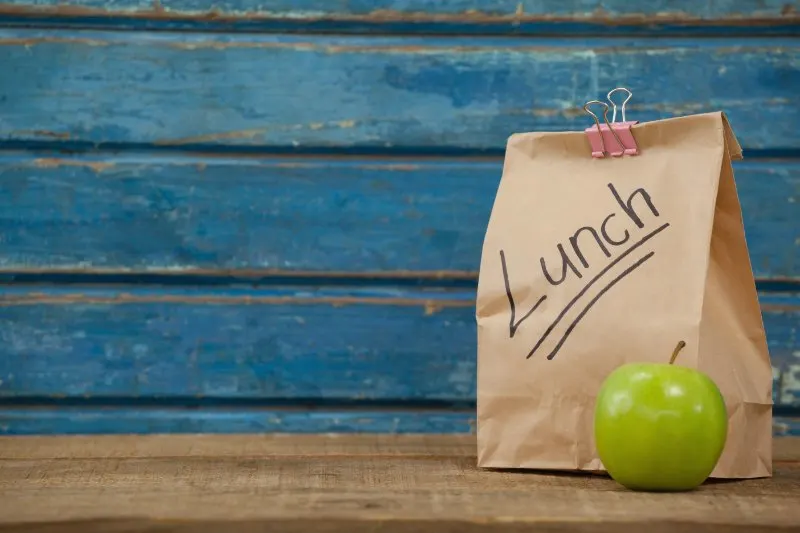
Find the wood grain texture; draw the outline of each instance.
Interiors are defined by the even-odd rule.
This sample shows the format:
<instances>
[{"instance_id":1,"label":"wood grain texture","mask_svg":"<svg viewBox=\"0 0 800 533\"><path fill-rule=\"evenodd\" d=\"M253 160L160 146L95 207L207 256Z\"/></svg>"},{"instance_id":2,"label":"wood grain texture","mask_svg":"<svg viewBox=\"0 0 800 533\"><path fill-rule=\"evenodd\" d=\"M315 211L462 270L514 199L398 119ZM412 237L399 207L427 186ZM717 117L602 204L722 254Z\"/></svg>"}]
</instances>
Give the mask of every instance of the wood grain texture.
<instances>
[{"instance_id":1,"label":"wood grain texture","mask_svg":"<svg viewBox=\"0 0 800 533\"><path fill-rule=\"evenodd\" d=\"M575 523L575 521L555 522L547 519L540 521L509 521L504 518L492 521L481 518L476 520L454 519L416 519L410 518L387 519L337 518L314 519L302 518L234 521L226 520L180 521L139 519L135 518L108 520L41 522L0 526L0 533L227 533L258 533L277 531L284 533L305 533L309 531L320 533L372 533L377 529L383 533L500 533L635 533L644 527L651 533L672 533L676 531L692 533L779 533L797 532L797 528L790 525L765 525L717 523L711 524L670 520L644 524L625 520ZM376 502L366 502L367 508L381 508Z\"/></svg>"},{"instance_id":2,"label":"wood grain texture","mask_svg":"<svg viewBox=\"0 0 800 533\"><path fill-rule=\"evenodd\" d=\"M578 532L663 531L788 531L800 525L800 465L794 458L800 445L794 438L775 448L788 447L787 459L776 453L774 477L743 482L707 483L694 492L667 495L626 491L606 476L478 470L474 455L442 453L453 441L447 437L442 445L432 436L417 454L394 453L366 435L343 444L340 438L319 436L320 444L298 443L296 456L273 452L272 440L243 457L230 456L240 437L231 436L205 453L162 457L138 452L138 438L128 437L109 445L123 452L111 457L90 457L82 450L67 458L7 458L0 460L0 518L5 531L37 531L20 526L48 526L50 531L150 531L233 531L298 530L333 531L574 531ZM337 454L318 451L330 442ZM0 447L18 445L3 439ZM373 454L363 453L371 443Z\"/></svg>"},{"instance_id":3,"label":"wood grain texture","mask_svg":"<svg viewBox=\"0 0 800 533\"><path fill-rule=\"evenodd\" d=\"M324 439L318 434L299 434L279 433L255 435L249 434L219 435L200 433L196 434L156 434L132 436L102 435L60 437L56 436L28 436L0 437L0 460L17 459L84 459L193 457L260 457L268 450L270 456L381 456L474 457L476 452L475 436L450 434L392 434L380 433L368 435L340 434L325 434ZM772 442L776 461L800 460L800 450L795 445L797 438L777 438Z\"/></svg>"},{"instance_id":4,"label":"wood grain texture","mask_svg":"<svg viewBox=\"0 0 800 533\"><path fill-rule=\"evenodd\" d=\"M428 159L208 158L143 156L38 158L25 154L0 157L0 244L0 271L56 270L77 271L88 269L169 273L238 271L242 273L309 272L325 274L413 273L426 276L476 278L484 235L502 169L502 159ZM792 161L738 162L735 169L750 253L756 276L763 279L800 277L800 163Z\"/></svg>"},{"instance_id":5,"label":"wood grain texture","mask_svg":"<svg viewBox=\"0 0 800 533\"><path fill-rule=\"evenodd\" d=\"M765 308L770 310L763 313L767 335L767 340L773 368L773 401L776 405L795 406L800 406L800 360L800 349L798 333L800 329L800 315L796 306L800 299L800 294L764 294L762 298ZM784 338L791 339L787 342L780 340Z\"/></svg>"},{"instance_id":6,"label":"wood grain texture","mask_svg":"<svg viewBox=\"0 0 800 533\"><path fill-rule=\"evenodd\" d=\"M461 400L475 398L474 291L439 291L272 289L224 289L205 291L189 288L166 292L157 288L123 288L119 290L60 288L44 289L4 288L0 297L0 396L85 396L275 398L412 399Z\"/></svg>"},{"instance_id":7,"label":"wood grain texture","mask_svg":"<svg viewBox=\"0 0 800 533\"><path fill-rule=\"evenodd\" d=\"M474 291L329 288L210 289L184 288L36 288L11 286L0 293L0 398L85 398L174 399L210 398L267 402L276 399L362 401L375 400L460 402L476 399L476 337ZM800 352L796 333L800 315L800 303L794 295L761 294L766 330L775 373L775 401L800 406L800 392L796 381L784 378L783 371L795 372Z\"/></svg>"},{"instance_id":8,"label":"wood grain texture","mask_svg":"<svg viewBox=\"0 0 800 533\"><path fill-rule=\"evenodd\" d=\"M0 139L20 147L37 140L71 149L151 145L176 149L342 150L407 152L502 151L509 134L522 131L582 130L592 122L580 107L589 99L601 97L622 81L635 92L628 117L643 121L712 110L725 110L745 149L795 153L800 147L800 110L794 102L800 80L800 47L796 39L517 39L456 37L426 38L260 35L231 35L206 33L115 32L6 29L0 32L0 59L7 74L0 83Z\"/></svg>"},{"instance_id":9,"label":"wood grain texture","mask_svg":"<svg viewBox=\"0 0 800 533\"><path fill-rule=\"evenodd\" d=\"M785 0L737 1L733 0L696 2L660 0L641 4L615 0L589 2L585 0L480 0L457 0L444 2L433 0L362 0L343 2L320 0L219 0L80 0L67 3L60 0L8 0L0 4L0 16L5 24L37 22L62 26L76 25L96 27L178 29L211 29L229 31L303 31L441 33L562 35L566 33L683 34L703 35L714 34L771 34L791 32L800 20L795 6Z\"/></svg>"},{"instance_id":10,"label":"wood grain texture","mask_svg":"<svg viewBox=\"0 0 800 533\"><path fill-rule=\"evenodd\" d=\"M227 458L244 457L255 458L267 454L272 457L352 456L428 458L445 457L476 457L475 435L437 434L376 434L364 435L342 434L297 434L275 433L260 435L242 434L220 435L209 434L113 436L109 435L73 436L28 436L0 437L0 460L120 459L129 458L167 458L174 457L195 458L214 457ZM773 462L800 462L800 438L794 437L773 438Z\"/></svg>"},{"instance_id":11,"label":"wood grain texture","mask_svg":"<svg viewBox=\"0 0 800 533\"><path fill-rule=\"evenodd\" d=\"M800 416L791 416L785 417L773 417L773 435L778 436L800 436Z\"/></svg>"},{"instance_id":12,"label":"wood grain texture","mask_svg":"<svg viewBox=\"0 0 800 533\"><path fill-rule=\"evenodd\" d=\"M402 518L395 520L366 520L358 518L290 519L239 521L214 521L210 520L185 522L139 519L131 519L54 522L0 526L0 533L230 533L258 533L277 531L284 533L304 533L311 531L318 533L373 533L377 527L383 533L482 533L486 532L521 533L631 533L639 531L644 526L626 521L617 522L605 521L597 523L585 522L577 525L573 522L555 523L548 520L533 523L521 522L452 519L436 520L421 520ZM690 533L759 533L796 532L797 527L778 525L726 524L702 524L673 521L646 524L647 531L653 533L672 533L677 530ZM375 507L375 502L367 502L368 506Z\"/></svg>"}]
</instances>

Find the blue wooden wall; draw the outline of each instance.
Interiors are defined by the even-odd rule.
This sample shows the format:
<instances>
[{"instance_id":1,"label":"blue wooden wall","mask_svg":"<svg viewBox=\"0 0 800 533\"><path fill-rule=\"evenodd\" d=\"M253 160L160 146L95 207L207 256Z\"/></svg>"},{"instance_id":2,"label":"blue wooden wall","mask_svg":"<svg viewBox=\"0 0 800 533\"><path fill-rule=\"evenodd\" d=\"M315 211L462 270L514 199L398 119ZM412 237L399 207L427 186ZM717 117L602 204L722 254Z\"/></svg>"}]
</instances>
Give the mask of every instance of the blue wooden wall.
<instances>
[{"instance_id":1,"label":"blue wooden wall","mask_svg":"<svg viewBox=\"0 0 800 533\"><path fill-rule=\"evenodd\" d=\"M744 148L746 159L734 167L774 365L775 433L800 433L800 11L788 0L349 0L0 0L0 433L336 431L461 432L473 431L476 363L474 299L481 244L500 174L505 139L518 131L580 129L589 123L579 106L621 84L636 91L629 113L640 121L724 109Z\"/></svg>"}]
</instances>

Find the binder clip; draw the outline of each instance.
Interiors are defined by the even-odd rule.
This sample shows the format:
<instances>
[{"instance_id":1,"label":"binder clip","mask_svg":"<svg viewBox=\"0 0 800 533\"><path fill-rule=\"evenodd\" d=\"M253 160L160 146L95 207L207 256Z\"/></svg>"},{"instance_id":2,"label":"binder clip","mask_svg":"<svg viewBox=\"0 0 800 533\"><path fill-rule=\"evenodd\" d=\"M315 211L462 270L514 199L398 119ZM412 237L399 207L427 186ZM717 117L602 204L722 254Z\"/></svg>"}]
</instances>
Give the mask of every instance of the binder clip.
<instances>
[{"instance_id":1,"label":"binder clip","mask_svg":"<svg viewBox=\"0 0 800 533\"><path fill-rule=\"evenodd\" d=\"M593 100L586 103L582 108L594 118L595 125L585 129L592 151L592 158L604 158L606 153L614 157L619 157L623 155L638 155L639 150L630 128L639 121L626 121L625 106L632 96L631 91L623 87L618 87L608 93L607 98L613 107L612 119L609 124L608 118L609 104L598 100ZM616 122L617 110L617 104L613 102L612 95L618 91L625 91L628 95L621 106L621 122ZM601 125L599 118L588 108L592 104L598 104L604 107L603 118L604 124Z\"/></svg>"}]
</instances>

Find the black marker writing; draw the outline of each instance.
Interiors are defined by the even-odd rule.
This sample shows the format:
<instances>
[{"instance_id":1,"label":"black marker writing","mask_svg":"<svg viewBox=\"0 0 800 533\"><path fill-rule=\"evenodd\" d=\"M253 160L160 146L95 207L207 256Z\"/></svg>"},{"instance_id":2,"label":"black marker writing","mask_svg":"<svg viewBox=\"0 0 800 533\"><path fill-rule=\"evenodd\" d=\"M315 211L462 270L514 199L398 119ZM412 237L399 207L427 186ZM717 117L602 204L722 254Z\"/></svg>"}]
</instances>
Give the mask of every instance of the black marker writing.
<instances>
[{"instance_id":1,"label":"black marker writing","mask_svg":"<svg viewBox=\"0 0 800 533\"><path fill-rule=\"evenodd\" d=\"M540 263L543 274L549 283L554 286L558 285L566 279L567 275L567 268L569 267L578 278L582 278L582 275L570 260L565 251L563 245L559 243L557 246L561 257L562 262L561 275L560 279L556 280L549 274L544 258L540 258Z\"/></svg>"},{"instance_id":2,"label":"black marker writing","mask_svg":"<svg viewBox=\"0 0 800 533\"><path fill-rule=\"evenodd\" d=\"M579 279L583 279L583 274L577 266L578 262L585 270L592 266L580 245L594 244L607 259L612 257L611 247L619 247L629 242L632 236L628 229L613 230L614 238L609 231L609 226L618 213L611 213L602 220L599 233L594 227L588 225L580 228L567 239L577 262L573 260L564 244L557 243L556 248L560 257L560 273L554 275L553 269L548 268L545 258L541 257L539 262L543 276L551 286L557 286L567 280L570 272ZM612 268L639 247L670 225L665 223L642 237L616 257L597 274L589 280L573 299L569 301L543 333L526 357L530 358L536 352L559 323L580 298ZM636 189L624 201L612 183L607 183L608 188L621 209L638 228L643 228L645 224L634 207L634 202L638 196L655 217L660 215L647 191L643 188ZM517 321L515 304L511 288L505 254L501 249L500 255L506 292L511 313L509 325L509 334L512 338L520 326L545 300L547 296L541 296L526 314ZM578 323L599 298L626 275L652 257L655 252L651 252L604 287L596 297L592 299L570 326L553 351L548 355L548 359L552 359L561 347Z\"/></svg>"},{"instance_id":3,"label":"black marker writing","mask_svg":"<svg viewBox=\"0 0 800 533\"><path fill-rule=\"evenodd\" d=\"M604 239L611 244L617 246L621 245L628 241L630 237L628 230L624 230L624 238L618 241L611 238L608 233L606 226L611 218L615 217L617 213L610 213L606 218L601 225L601 232Z\"/></svg>"},{"instance_id":4,"label":"black marker writing","mask_svg":"<svg viewBox=\"0 0 800 533\"><path fill-rule=\"evenodd\" d=\"M609 183L608 186L617 201L625 212L637 226L639 228L643 228L644 224L641 220L632 206L635 195L640 194L654 215L659 217L659 213L653 204L650 195L646 192L644 188L640 188L634 191L628 198L627 202L623 202L613 184Z\"/></svg>"},{"instance_id":5,"label":"black marker writing","mask_svg":"<svg viewBox=\"0 0 800 533\"><path fill-rule=\"evenodd\" d=\"M584 267L588 269L589 265L578 244L578 238L581 233L587 231L593 236L596 242L606 257L610 257L611 254L603 242L595 229L590 226L585 226L578 229L569 239L573 249Z\"/></svg>"},{"instance_id":6,"label":"black marker writing","mask_svg":"<svg viewBox=\"0 0 800 533\"><path fill-rule=\"evenodd\" d=\"M590 265L579 242L579 238L583 232L592 236L595 243L607 259L612 256L606 243L613 246L620 246L628 241L630 237L628 230L624 230L624 237L620 240L614 239L609 235L607 226L616 213L611 213L602 222L599 235L596 229L590 226L581 227L568 238L573 252L584 268L589 269ZM560 277L556 278L552 275L544 257L540 258L540 265L544 276L550 285L555 286L559 285L567 279L569 270L580 280L583 275L569 256L563 244L558 243L557 248L561 262ZM632 205L637 195L641 197L654 215L659 216L650 196L644 188L639 188L629 195L627 201L623 201L618 192L612 183L608 183L608 187L617 202L625 213L641 229L644 224Z\"/></svg>"},{"instance_id":7,"label":"black marker writing","mask_svg":"<svg viewBox=\"0 0 800 533\"><path fill-rule=\"evenodd\" d=\"M530 358L537 350L552 331L580 298L606 273L623 259L643 244L668 227L668 222L643 237L629 248L622 253L590 280L562 310L544 332L533 348L526 357Z\"/></svg>"},{"instance_id":8,"label":"black marker writing","mask_svg":"<svg viewBox=\"0 0 800 533\"><path fill-rule=\"evenodd\" d=\"M562 337L559 341L554 349L548 354L547 359L552 360L580 321L597 301L612 287L649 259L654 256L655 252L650 252L642 258L626 269L619 275L613 279L604 287L597 294L584 308L572 322L567 329Z\"/></svg>"},{"instance_id":9,"label":"black marker writing","mask_svg":"<svg viewBox=\"0 0 800 533\"><path fill-rule=\"evenodd\" d=\"M546 295L539 298L539 299L527 313L517 322L515 322L515 315L516 311L513 296L511 291L504 251L500 249L500 256L506 292L509 303L511 313L509 328L509 335L512 339L516 331L523 321L529 317L539 306L546 298Z\"/></svg>"}]
</instances>

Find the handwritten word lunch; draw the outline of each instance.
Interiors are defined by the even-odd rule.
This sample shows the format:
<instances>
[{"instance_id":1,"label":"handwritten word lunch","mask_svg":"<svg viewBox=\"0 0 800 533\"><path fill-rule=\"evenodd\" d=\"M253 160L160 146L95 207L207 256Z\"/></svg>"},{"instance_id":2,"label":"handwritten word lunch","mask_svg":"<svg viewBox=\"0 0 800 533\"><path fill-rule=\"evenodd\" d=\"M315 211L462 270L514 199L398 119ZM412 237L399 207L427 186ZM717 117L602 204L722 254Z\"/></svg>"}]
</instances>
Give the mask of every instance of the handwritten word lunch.
<instances>
[{"instance_id":1,"label":"handwritten word lunch","mask_svg":"<svg viewBox=\"0 0 800 533\"><path fill-rule=\"evenodd\" d=\"M626 245L623 251L594 276L586 281L585 285L566 305L547 328L527 355L528 359L536 353L550 334L578 301L616 265L660 232L669 227L669 222L659 226L635 241L631 242L634 237L628 229L620 230L616 218L619 213L613 212L604 218L598 230L591 226L584 226L575 231L568 239L569 244L568 248L562 243L558 243L556 248L560 259L560 265L554 268L544 257L539 258L541 273L551 287L557 286L565 282L571 275L583 280L584 274L577 264L588 270L591 266L581 245L585 247L587 241L597 247L607 258L611 258L613 249ZM580 321L597 301L613 286L654 256L655 252L650 251L607 282L583 308L569 325L556 345L548 354L547 359L553 359ZM640 229L644 229L646 225L634 206L634 201L638 198L637 204L640 210L646 206L655 217L661 216L650 196L644 188L637 189L624 201L613 184L609 183L608 188L624 214ZM533 314L546 299L548 295L542 295L524 315L517 320L517 310L512 292L505 252L499 251L506 292L510 309L509 335L512 339L522 323ZM572 251L573 258L567 249Z\"/></svg>"}]
</instances>

